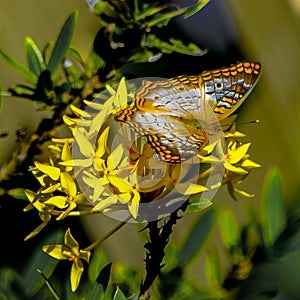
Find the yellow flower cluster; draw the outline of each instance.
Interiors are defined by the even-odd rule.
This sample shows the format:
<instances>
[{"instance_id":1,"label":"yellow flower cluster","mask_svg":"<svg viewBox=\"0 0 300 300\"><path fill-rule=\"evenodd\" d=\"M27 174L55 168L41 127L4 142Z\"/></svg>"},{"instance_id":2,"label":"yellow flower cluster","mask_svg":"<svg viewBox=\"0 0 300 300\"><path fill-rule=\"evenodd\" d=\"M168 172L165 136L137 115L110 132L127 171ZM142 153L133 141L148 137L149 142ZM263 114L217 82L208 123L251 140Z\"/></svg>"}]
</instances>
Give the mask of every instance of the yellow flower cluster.
<instances>
[{"instance_id":1,"label":"yellow flower cluster","mask_svg":"<svg viewBox=\"0 0 300 300\"><path fill-rule=\"evenodd\" d=\"M122 221L132 218L138 221L145 221L139 218L140 206L146 203L153 203L161 199L167 199L165 205L188 199L190 195L198 195L199 201L199 209L204 207L201 201L201 192L216 189L223 185L227 184L230 192L234 198L236 193L242 196L251 197L252 195L237 189L235 185L243 180L253 168L260 166L251 161L247 153L250 143L242 145L235 139L244 136L235 130L235 125L229 126L229 130L224 133L226 148L220 139L201 150L198 155L201 163L201 172L192 172L193 160L183 164L164 164L154 155L154 151L142 136L132 141L130 137L131 133L126 126L121 127L120 143L112 149L111 136L115 136L116 129L110 118L112 112L127 105L133 98L132 94L128 93L126 84L123 78L115 91L111 86L106 87L109 95L104 103L85 101L87 107L84 111L72 105L70 106L76 118L67 116L63 118L73 134L73 138L53 139L53 144L49 146L49 163L36 162L31 171L41 184L41 189L37 192L27 190L26 194L30 203L24 210L37 209L43 223L30 234L26 239L30 238L39 232L50 220L53 215L59 220L69 216L107 212L127 211L124 217L120 217ZM207 179L210 175L217 172L224 174L222 178L213 184L207 185Z\"/></svg>"},{"instance_id":2,"label":"yellow flower cluster","mask_svg":"<svg viewBox=\"0 0 300 300\"><path fill-rule=\"evenodd\" d=\"M143 136L136 138L132 138L133 133L124 125L117 129L111 120L112 113L121 107L126 107L133 98L132 94L128 93L126 84L123 78L116 90L107 86L108 96L104 103L85 101L86 109L82 110L72 105L71 108L76 117L65 116L64 120L72 132L73 138L52 139L53 143L49 147L49 161L45 163L36 162L30 169L42 187L36 192L25 190L26 195L30 203L23 211L36 209L43 222L24 239L31 238L40 232L55 215L56 220L61 220L69 216L76 216L100 213L115 213L122 222L130 219L138 221L151 221L151 217L140 208L145 205L160 203L157 207L156 219L166 216L177 208L186 200L191 199L187 211L196 211L212 205L210 199L201 196L204 192L217 190L221 185L227 185L230 193L235 200L236 194L246 197L254 196L238 189L234 186L241 182L253 168L260 166L250 160L247 152L251 143L241 144L235 139L245 136L236 130L233 122L224 133L225 142L218 140L202 149L198 154L198 166L200 160L201 168L192 169L196 162L192 159L182 164L163 164ZM83 269L81 259L89 261L90 251L96 244L81 250L69 230L65 234L65 245L52 245L44 246L43 250L50 255L58 259L68 259L73 262L71 274L71 283L73 291L77 289ZM213 174L222 174L221 178L212 184L208 179ZM119 129L122 133L116 146L112 140L117 135Z\"/></svg>"}]
</instances>

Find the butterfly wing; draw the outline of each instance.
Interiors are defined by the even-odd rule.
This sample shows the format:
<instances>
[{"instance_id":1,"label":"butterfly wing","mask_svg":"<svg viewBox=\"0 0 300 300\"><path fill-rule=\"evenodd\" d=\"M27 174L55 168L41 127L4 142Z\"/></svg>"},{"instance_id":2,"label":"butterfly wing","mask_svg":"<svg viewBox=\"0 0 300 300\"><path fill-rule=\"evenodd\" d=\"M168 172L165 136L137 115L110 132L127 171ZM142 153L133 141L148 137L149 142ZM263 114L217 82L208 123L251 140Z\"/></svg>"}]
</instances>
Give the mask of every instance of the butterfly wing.
<instances>
[{"instance_id":1,"label":"butterfly wing","mask_svg":"<svg viewBox=\"0 0 300 300\"><path fill-rule=\"evenodd\" d=\"M260 64L256 63L242 62L230 67L201 73L200 76L179 76L175 78L167 80L154 82L152 81L143 81L141 86L135 94L135 100L133 104L115 115L115 120L127 123L137 132L147 137L148 141L155 150L164 161L174 163L178 163L191 157L209 141L202 125L202 120L208 124L215 124L215 128L219 129L218 120L221 121L229 116L242 104L257 82L260 74Z\"/></svg>"},{"instance_id":2,"label":"butterfly wing","mask_svg":"<svg viewBox=\"0 0 300 300\"><path fill-rule=\"evenodd\" d=\"M261 68L260 63L252 62L243 62L233 65L227 68L223 68L216 70L203 72L200 76L202 81L201 88L202 99L212 107L219 120L223 120L233 113L245 100L251 92L259 79Z\"/></svg>"},{"instance_id":3,"label":"butterfly wing","mask_svg":"<svg viewBox=\"0 0 300 300\"><path fill-rule=\"evenodd\" d=\"M171 163L179 163L190 158L196 154L199 148L206 144L207 138L204 131L200 131L197 133L190 133L186 127L179 123L171 117L167 118L166 116L154 114L138 110L133 106L125 109L115 116L116 120L124 122L133 128L134 131L143 136L146 136L148 141L162 160Z\"/></svg>"},{"instance_id":4,"label":"butterfly wing","mask_svg":"<svg viewBox=\"0 0 300 300\"><path fill-rule=\"evenodd\" d=\"M196 118L192 115L197 111L200 111L200 101L199 76L186 76L182 75L172 79L161 81L151 82L153 81L143 81L142 85L138 91L136 92L135 99L136 106L138 110L169 116L176 118L180 118L191 119Z\"/></svg>"}]
</instances>

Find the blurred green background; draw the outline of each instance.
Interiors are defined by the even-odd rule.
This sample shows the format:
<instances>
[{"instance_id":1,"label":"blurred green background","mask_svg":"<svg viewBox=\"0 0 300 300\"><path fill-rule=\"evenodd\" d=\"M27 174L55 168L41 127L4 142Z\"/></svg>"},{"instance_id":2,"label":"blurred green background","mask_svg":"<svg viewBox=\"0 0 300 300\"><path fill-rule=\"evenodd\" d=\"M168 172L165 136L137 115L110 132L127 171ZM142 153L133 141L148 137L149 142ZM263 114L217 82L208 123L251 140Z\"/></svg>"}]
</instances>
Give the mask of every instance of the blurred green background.
<instances>
[{"instance_id":1,"label":"blurred green background","mask_svg":"<svg viewBox=\"0 0 300 300\"><path fill-rule=\"evenodd\" d=\"M239 123L260 119L260 124L239 125L238 129L248 135L244 140L252 143L250 150L251 158L263 166L255 171L242 183L241 188L257 195L253 199L243 199L235 203L225 189L220 189L214 200L219 209L230 207L242 222L245 217L245 207L250 201L258 208L263 179L270 166L277 166L284 176L286 199L291 199L298 190L300 160L299 155L300 89L300 0L251 0L213 0L202 11L188 20L177 19L170 30L180 29L182 35L200 46L209 50L208 54L197 61L181 56L179 62L177 57L164 58L154 64L150 75L160 77L170 77L184 73L200 72L207 68L226 66L241 58L262 63L262 76L254 91L239 111ZM91 49L93 39L99 28L98 20L89 10L84 0L48 0L22 0L8 1L0 0L0 48L19 61L25 63L23 46L24 36L31 36L41 48L50 39L54 39L67 16L74 10L79 10L79 20L73 44L85 54ZM19 128L25 127L33 130L38 123L37 115L41 118L48 113L34 111L31 103L18 99L6 98L4 105L4 109L0 117L0 132L9 132L9 137L0 140L0 164L6 161L15 145L14 131ZM144 254L143 247L134 225L129 225L104 244L112 260L120 260L133 265L142 265ZM100 215L82 219L92 239L98 237L112 227L116 222ZM15 83L22 83L23 79L1 60L0 63L0 80L5 89ZM179 242L184 238L186 229L196 216L187 214L176 228L173 238ZM205 284L202 274L198 271L204 268L201 256L190 269L191 276ZM142 74L147 74L147 67L140 66L130 70ZM210 243L218 243L218 234ZM175 1L180 4L194 1ZM170 64L173 69L168 73ZM293 260L300 258L296 255Z\"/></svg>"}]
</instances>

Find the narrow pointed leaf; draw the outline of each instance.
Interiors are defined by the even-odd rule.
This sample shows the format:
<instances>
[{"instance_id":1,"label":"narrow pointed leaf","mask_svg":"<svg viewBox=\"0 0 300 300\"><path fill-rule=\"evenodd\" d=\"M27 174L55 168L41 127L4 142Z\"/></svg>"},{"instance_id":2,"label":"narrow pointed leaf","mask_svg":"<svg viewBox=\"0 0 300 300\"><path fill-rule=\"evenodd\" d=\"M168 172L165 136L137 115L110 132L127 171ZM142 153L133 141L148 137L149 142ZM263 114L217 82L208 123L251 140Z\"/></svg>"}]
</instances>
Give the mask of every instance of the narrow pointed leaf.
<instances>
[{"instance_id":1,"label":"narrow pointed leaf","mask_svg":"<svg viewBox=\"0 0 300 300\"><path fill-rule=\"evenodd\" d=\"M5 61L16 71L20 74L31 83L36 83L38 78L37 76L21 64L9 56L4 52L0 49L0 58L1 58Z\"/></svg>"},{"instance_id":2,"label":"narrow pointed leaf","mask_svg":"<svg viewBox=\"0 0 300 300\"><path fill-rule=\"evenodd\" d=\"M33 251L30 256L26 261L27 266L23 268L24 272L22 275L24 281L24 285L26 289L24 292L28 299L33 299L33 297L40 289L44 283L44 280L36 270L40 269L45 276L49 278L54 270L58 262L59 261L51 257L42 251L40 247L36 247ZM59 243L62 239L63 235L63 231L56 231L41 242L42 245L48 244L52 244Z\"/></svg>"},{"instance_id":3,"label":"narrow pointed leaf","mask_svg":"<svg viewBox=\"0 0 300 300\"><path fill-rule=\"evenodd\" d=\"M23 200L27 200L27 198L23 188L17 188L9 190L8 189L7 194L8 194L13 197L17 199Z\"/></svg>"},{"instance_id":4,"label":"narrow pointed leaf","mask_svg":"<svg viewBox=\"0 0 300 300\"><path fill-rule=\"evenodd\" d=\"M46 67L42 54L36 44L30 37L26 37L25 40L25 53L27 60L28 65L30 70L36 75L39 76L41 72L45 70L47 68Z\"/></svg>"},{"instance_id":5,"label":"narrow pointed leaf","mask_svg":"<svg viewBox=\"0 0 300 300\"><path fill-rule=\"evenodd\" d=\"M191 6L184 8L184 17L187 18L191 17L193 15L203 8L206 5L211 1L209 0L199 0L197 3Z\"/></svg>"},{"instance_id":6,"label":"narrow pointed leaf","mask_svg":"<svg viewBox=\"0 0 300 300\"><path fill-rule=\"evenodd\" d=\"M165 53L169 53L176 52L189 55L203 55L206 51L202 51L199 47L192 43L185 45L180 40L172 39L168 42L159 39L156 35L152 34L148 34L145 39L144 41L144 45L151 48L155 48L159 49L163 52Z\"/></svg>"},{"instance_id":7,"label":"narrow pointed leaf","mask_svg":"<svg viewBox=\"0 0 300 300\"><path fill-rule=\"evenodd\" d=\"M240 233L238 223L235 216L231 210L229 209L228 209L221 212L219 218L219 224L221 236L224 245L226 249L231 249L231 247L237 245L238 242L240 238Z\"/></svg>"},{"instance_id":8,"label":"narrow pointed leaf","mask_svg":"<svg viewBox=\"0 0 300 300\"><path fill-rule=\"evenodd\" d=\"M127 298L124 294L120 289L118 286L117 289L114 295L113 300L127 300Z\"/></svg>"},{"instance_id":9,"label":"narrow pointed leaf","mask_svg":"<svg viewBox=\"0 0 300 300\"><path fill-rule=\"evenodd\" d=\"M75 28L77 22L78 12L73 12L68 18L62 28L57 39L48 64L48 68L51 73L52 77L53 76L63 61L64 57L70 46L74 32Z\"/></svg>"},{"instance_id":10,"label":"narrow pointed leaf","mask_svg":"<svg viewBox=\"0 0 300 300\"><path fill-rule=\"evenodd\" d=\"M96 280L98 284L99 284L103 287L103 291L105 292L107 288L109 282L110 276L111 271L112 263L109 263L101 270Z\"/></svg>"},{"instance_id":11,"label":"narrow pointed leaf","mask_svg":"<svg viewBox=\"0 0 300 300\"><path fill-rule=\"evenodd\" d=\"M222 283L224 279L223 276L223 271L221 265L220 256L216 246L208 251L206 255L205 266L205 270L207 281L209 284L209 286L221 286Z\"/></svg>"},{"instance_id":12,"label":"narrow pointed leaf","mask_svg":"<svg viewBox=\"0 0 300 300\"><path fill-rule=\"evenodd\" d=\"M196 195L189 198L189 204L186 210L186 214L188 212L197 212L202 210L212 205L212 204L211 200L204 198L202 198L198 195Z\"/></svg>"}]
</instances>

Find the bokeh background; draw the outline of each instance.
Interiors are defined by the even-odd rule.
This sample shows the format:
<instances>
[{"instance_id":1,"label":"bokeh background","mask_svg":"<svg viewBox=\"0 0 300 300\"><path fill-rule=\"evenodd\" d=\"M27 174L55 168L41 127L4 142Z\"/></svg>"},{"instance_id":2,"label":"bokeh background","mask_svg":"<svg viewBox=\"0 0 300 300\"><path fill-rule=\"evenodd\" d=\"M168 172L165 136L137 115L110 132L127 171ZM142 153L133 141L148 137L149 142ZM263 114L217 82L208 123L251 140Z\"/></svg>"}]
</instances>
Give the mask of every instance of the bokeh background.
<instances>
[{"instance_id":1,"label":"bokeh background","mask_svg":"<svg viewBox=\"0 0 300 300\"><path fill-rule=\"evenodd\" d=\"M260 119L260 124L239 125L238 129L247 134L246 140L252 143L250 150L251 158L263 166L255 171L240 186L247 191L256 194L256 198L233 201L225 189L220 189L214 200L216 208L231 208L242 223L245 216L245 208L251 201L258 209L263 179L270 166L277 166L283 175L287 205L299 188L299 175L300 160L299 155L300 87L300 0L294 0L213 0L201 11L188 20L178 18L170 24L170 30L187 41L192 41L201 47L208 49L208 54L200 58L173 55L165 56L151 66L128 66L129 75L168 77L183 74L196 74L206 69L222 67L243 59L262 62L262 76L254 91L239 111L239 123ZM92 45L93 39L99 28L99 21L89 10L84 0L22 0L8 1L0 0L0 48L25 65L23 45L25 36L31 36L41 48L50 39L54 39L67 16L74 10L79 10L79 19L73 44L87 55ZM27 128L32 131L46 112L36 112L30 103L21 99L6 98L0 120L0 132L9 132L9 137L0 140L0 166L5 162L16 145L14 132L20 128ZM132 265L142 266L144 254L143 246L134 225L129 225L104 244L112 260L120 260ZM100 215L81 219L90 238L98 238L116 223L116 222ZM4 62L0 60L0 80L4 88L8 88L11 84L24 82L22 78ZM187 214L178 225L173 238L179 242L184 238L186 230L196 216ZM190 275L201 283L206 284L200 271L204 267L201 256L190 269ZM1 222L0 235L6 238L10 235L17 235L19 230L15 228L13 220L9 224ZM195 1L179 1L171 1L176 5L186 5ZM295 262L300 260L300 253L291 260ZM210 243L218 243L217 233Z\"/></svg>"}]
</instances>

